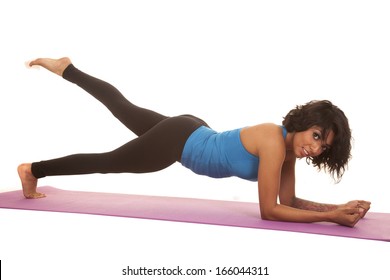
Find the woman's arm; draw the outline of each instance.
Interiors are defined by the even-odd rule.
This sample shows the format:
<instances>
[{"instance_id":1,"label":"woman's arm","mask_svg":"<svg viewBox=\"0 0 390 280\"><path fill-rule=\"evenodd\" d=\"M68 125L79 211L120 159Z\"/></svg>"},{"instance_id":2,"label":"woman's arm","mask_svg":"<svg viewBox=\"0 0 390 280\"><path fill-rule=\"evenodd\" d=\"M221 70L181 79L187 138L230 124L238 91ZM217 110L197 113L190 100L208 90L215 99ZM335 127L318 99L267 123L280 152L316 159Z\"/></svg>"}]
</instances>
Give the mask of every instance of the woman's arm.
<instances>
[{"instance_id":1,"label":"woman's arm","mask_svg":"<svg viewBox=\"0 0 390 280\"><path fill-rule=\"evenodd\" d=\"M326 212L337 209L339 207L338 205L330 204L319 203L311 201L306 200L296 197L295 192L295 165L296 161L295 158L285 160L282 166L281 174L281 178L279 194L280 203L284 205L290 206L294 208L319 212Z\"/></svg>"},{"instance_id":2,"label":"woman's arm","mask_svg":"<svg viewBox=\"0 0 390 280\"><path fill-rule=\"evenodd\" d=\"M364 212L363 217L370 208L370 202L361 200L354 200L347 203L338 205L336 204L332 204L320 203L311 201L296 197L295 192L295 168L296 158L285 160L282 166L280 187L279 194L280 203L284 205L290 206L294 208L319 212L327 212L335 210L341 208L349 207L356 208L363 208Z\"/></svg>"},{"instance_id":3,"label":"woman's arm","mask_svg":"<svg viewBox=\"0 0 390 280\"><path fill-rule=\"evenodd\" d=\"M339 205L331 204L320 203L307 200L296 197L293 200L293 202L292 207L305 210L308 210L320 212L327 212L338 209L340 207Z\"/></svg>"},{"instance_id":4,"label":"woman's arm","mask_svg":"<svg viewBox=\"0 0 390 280\"><path fill-rule=\"evenodd\" d=\"M271 127L266 132L267 137L259 137L258 142L259 147L258 151L261 162L258 173L258 184L260 207L261 217L267 220L271 220L295 222L319 222L324 221L333 222L348 226L354 226L361 216L360 212L358 208L348 207L338 208L331 211L324 212L320 212L312 210L294 208L293 204L295 200L295 192L293 183L294 181L294 169L295 161L288 161L290 164L284 165L286 154L283 138L277 138L278 132ZM289 181L293 188L287 186ZM277 200L279 195L280 201L280 205Z\"/></svg>"}]
</instances>

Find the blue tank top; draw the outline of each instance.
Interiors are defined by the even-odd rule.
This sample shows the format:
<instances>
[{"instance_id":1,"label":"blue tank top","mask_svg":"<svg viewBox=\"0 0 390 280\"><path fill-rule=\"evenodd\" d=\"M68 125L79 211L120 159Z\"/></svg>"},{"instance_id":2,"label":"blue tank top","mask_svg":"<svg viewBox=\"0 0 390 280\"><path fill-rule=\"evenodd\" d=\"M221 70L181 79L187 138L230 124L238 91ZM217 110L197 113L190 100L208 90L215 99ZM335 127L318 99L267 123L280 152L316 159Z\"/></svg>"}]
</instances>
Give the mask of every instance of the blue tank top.
<instances>
[{"instance_id":1,"label":"blue tank top","mask_svg":"<svg viewBox=\"0 0 390 280\"><path fill-rule=\"evenodd\" d=\"M205 126L201 126L190 135L183 149L181 161L182 165L188 168L197 174L204 175L215 178L219 178L235 176L244 179L252 181L257 181L258 177L258 170L260 161L259 157L250 154L244 147L240 138L240 132L242 128L219 133ZM287 130L283 127L283 137L285 138L287 134Z\"/></svg>"}]
</instances>

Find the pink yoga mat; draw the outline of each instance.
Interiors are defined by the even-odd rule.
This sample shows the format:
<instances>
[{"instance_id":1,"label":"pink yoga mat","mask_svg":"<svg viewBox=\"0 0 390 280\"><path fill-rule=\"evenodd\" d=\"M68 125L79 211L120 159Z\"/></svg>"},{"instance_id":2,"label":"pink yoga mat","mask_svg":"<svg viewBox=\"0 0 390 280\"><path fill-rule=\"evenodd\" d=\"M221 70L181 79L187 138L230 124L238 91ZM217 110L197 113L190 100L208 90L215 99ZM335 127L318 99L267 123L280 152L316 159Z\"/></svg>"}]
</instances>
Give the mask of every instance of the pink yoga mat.
<instances>
[{"instance_id":1,"label":"pink yoga mat","mask_svg":"<svg viewBox=\"0 0 390 280\"><path fill-rule=\"evenodd\" d=\"M337 236L375 240L390 241L390 213L377 213L369 212L354 228L350 228L330 223L297 223L266 221L260 219L258 203L226 201L185 198L150 196L123 194L71 191L63 190L51 187L40 187L39 191L44 193L48 196L43 199L25 199L20 191L15 191L0 193L0 208L63 212L103 215L125 217L184 222L252 228L277 230Z\"/></svg>"}]
</instances>

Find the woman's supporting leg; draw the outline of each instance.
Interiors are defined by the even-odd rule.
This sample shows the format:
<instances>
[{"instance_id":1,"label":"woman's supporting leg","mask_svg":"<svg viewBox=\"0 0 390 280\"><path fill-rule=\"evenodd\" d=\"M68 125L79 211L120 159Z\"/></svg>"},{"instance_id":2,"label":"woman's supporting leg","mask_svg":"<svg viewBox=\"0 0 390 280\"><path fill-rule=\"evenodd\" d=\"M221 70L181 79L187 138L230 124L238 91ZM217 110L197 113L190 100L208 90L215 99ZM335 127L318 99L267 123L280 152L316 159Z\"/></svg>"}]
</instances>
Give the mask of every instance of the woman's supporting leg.
<instances>
[{"instance_id":1,"label":"woman's supporting leg","mask_svg":"<svg viewBox=\"0 0 390 280\"><path fill-rule=\"evenodd\" d=\"M20 165L18 169L19 175L22 182L24 195L28 198L37 198L44 197L44 195L36 192L37 184L37 179L47 176L66 175L76 175L98 173L143 173L159 171L169 166L175 162L180 161L183 148L188 138L194 130L203 125L207 126L207 124L198 118L188 115L168 118L162 121L145 133L122 146L110 152L97 154L77 154L55 159L27 164Z\"/></svg>"},{"instance_id":2,"label":"woman's supporting leg","mask_svg":"<svg viewBox=\"0 0 390 280\"><path fill-rule=\"evenodd\" d=\"M67 175L74 175L98 173L145 173L159 171L169 166L175 162L180 161L183 148L187 139L193 131L205 123L191 116L179 116L177 117L172 117L162 121L145 133L122 146L112 151L106 153L88 154L77 154L51 160L38 162L32 164L32 173L37 178L41 178L46 176Z\"/></svg>"}]
</instances>

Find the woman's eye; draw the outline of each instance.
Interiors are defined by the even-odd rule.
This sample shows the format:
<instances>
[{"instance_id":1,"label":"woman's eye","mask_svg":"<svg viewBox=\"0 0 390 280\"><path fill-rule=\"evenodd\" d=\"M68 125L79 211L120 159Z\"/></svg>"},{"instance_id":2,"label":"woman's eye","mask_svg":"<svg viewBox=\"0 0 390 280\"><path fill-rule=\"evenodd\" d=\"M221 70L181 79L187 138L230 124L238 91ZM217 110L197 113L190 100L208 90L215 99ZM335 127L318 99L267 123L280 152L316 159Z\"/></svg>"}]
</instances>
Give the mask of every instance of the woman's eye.
<instances>
[{"instance_id":1,"label":"woman's eye","mask_svg":"<svg viewBox=\"0 0 390 280\"><path fill-rule=\"evenodd\" d=\"M313 138L316 140L320 140L321 138L320 134L316 132L313 133Z\"/></svg>"}]
</instances>

